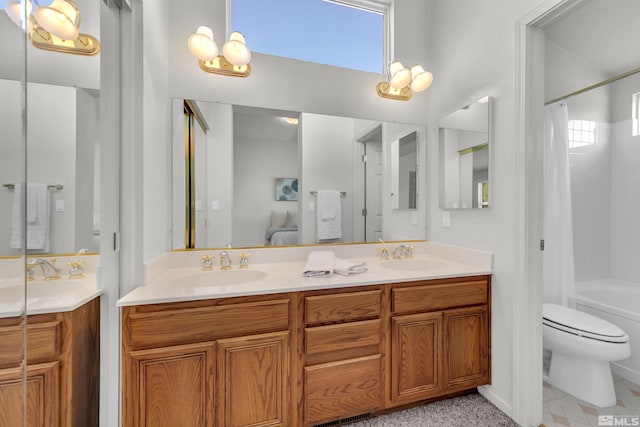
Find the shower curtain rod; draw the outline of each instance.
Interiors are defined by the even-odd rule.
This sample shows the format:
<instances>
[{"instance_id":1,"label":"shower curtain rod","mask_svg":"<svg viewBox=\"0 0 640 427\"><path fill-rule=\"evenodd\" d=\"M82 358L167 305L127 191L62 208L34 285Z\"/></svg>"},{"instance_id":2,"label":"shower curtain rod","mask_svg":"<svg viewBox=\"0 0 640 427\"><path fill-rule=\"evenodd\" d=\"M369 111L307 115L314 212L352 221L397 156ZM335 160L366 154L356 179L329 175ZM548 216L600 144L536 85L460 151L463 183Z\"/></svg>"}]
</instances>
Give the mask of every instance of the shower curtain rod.
<instances>
[{"instance_id":1,"label":"shower curtain rod","mask_svg":"<svg viewBox=\"0 0 640 427\"><path fill-rule=\"evenodd\" d=\"M640 67L626 72L622 74L618 75L584 88L555 99L549 101L544 104L545 106L566 99L586 92L614 82L624 78L640 72Z\"/></svg>"}]
</instances>

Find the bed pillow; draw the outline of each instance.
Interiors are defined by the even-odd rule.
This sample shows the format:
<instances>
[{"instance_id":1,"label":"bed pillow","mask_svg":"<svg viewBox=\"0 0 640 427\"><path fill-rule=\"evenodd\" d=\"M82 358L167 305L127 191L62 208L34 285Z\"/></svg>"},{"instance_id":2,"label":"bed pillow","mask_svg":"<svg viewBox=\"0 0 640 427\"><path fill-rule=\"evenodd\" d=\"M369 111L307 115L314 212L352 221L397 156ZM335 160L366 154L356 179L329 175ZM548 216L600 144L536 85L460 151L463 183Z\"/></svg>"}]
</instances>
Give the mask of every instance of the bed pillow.
<instances>
[{"instance_id":1,"label":"bed pillow","mask_svg":"<svg viewBox=\"0 0 640 427\"><path fill-rule=\"evenodd\" d=\"M287 221L287 212L285 211L272 211L271 214L271 227L283 227L286 225Z\"/></svg>"},{"instance_id":2,"label":"bed pillow","mask_svg":"<svg viewBox=\"0 0 640 427\"><path fill-rule=\"evenodd\" d=\"M285 227L290 228L297 228L298 226L298 212L288 211L287 212L287 218Z\"/></svg>"}]
</instances>

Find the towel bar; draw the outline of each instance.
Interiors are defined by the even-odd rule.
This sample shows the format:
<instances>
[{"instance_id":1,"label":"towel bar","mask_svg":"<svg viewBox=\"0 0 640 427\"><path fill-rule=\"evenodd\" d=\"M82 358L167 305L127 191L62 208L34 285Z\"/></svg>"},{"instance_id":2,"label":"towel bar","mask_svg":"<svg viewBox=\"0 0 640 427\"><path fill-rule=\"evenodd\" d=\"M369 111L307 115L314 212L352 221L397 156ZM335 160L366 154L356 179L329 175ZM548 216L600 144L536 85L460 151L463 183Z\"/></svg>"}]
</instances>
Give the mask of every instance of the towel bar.
<instances>
[{"instance_id":1,"label":"towel bar","mask_svg":"<svg viewBox=\"0 0 640 427\"><path fill-rule=\"evenodd\" d=\"M48 189L57 190L61 190L65 187L63 185L57 184L50 184L46 187L48 187ZM15 189L15 184L3 184L3 188L4 187L8 189L11 190Z\"/></svg>"},{"instance_id":2,"label":"towel bar","mask_svg":"<svg viewBox=\"0 0 640 427\"><path fill-rule=\"evenodd\" d=\"M341 191L340 194L341 197L345 197L347 193L345 191ZM310 191L310 194L313 195L317 195L317 191Z\"/></svg>"}]
</instances>

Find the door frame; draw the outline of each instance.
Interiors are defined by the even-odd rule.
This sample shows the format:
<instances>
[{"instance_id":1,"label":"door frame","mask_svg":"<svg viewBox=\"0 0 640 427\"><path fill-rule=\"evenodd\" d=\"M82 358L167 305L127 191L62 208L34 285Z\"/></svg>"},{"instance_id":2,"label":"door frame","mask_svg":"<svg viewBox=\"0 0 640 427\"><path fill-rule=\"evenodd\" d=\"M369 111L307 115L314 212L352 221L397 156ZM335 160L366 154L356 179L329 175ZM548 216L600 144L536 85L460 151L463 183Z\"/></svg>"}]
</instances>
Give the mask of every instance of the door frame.
<instances>
[{"instance_id":1,"label":"door frame","mask_svg":"<svg viewBox=\"0 0 640 427\"><path fill-rule=\"evenodd\" d=\"M515 127L516 144L514 158L516 171L524 171L515 175L515 263L516 283L513 301L513 377L512 418L523 426L539 425L542 420L543 409L542 372L542 305L543 301L542 268L542 254L539 247L543 234L542 207L543 203L543 125L545 74L545 38L544 29L554 21L580 4L584 0L547 0L516 22Z\"/></svg>"}]
</instances>

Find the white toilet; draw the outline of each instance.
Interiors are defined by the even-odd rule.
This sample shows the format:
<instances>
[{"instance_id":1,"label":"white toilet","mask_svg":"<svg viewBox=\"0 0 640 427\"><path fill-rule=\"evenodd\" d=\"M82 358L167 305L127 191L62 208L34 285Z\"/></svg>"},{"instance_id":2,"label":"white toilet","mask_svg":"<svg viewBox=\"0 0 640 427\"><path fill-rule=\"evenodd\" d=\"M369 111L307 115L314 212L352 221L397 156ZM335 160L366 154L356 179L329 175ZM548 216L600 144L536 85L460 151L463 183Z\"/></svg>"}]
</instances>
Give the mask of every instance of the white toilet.
<instances>
[{"instance_id":1,"label":"white toilet","mask_svg":"<svg viewBox=\"0 0 640 427\"><path fill-rule=\"evenodd\" d=\"M629 337L623 330L609 322L584 312L555 304L545 303L543 307L543 348L552 352L547 382L584 401L600 407L613 407L617 403L609 362L625 359L630 356Z\"/></svg>"}]
</instances>

